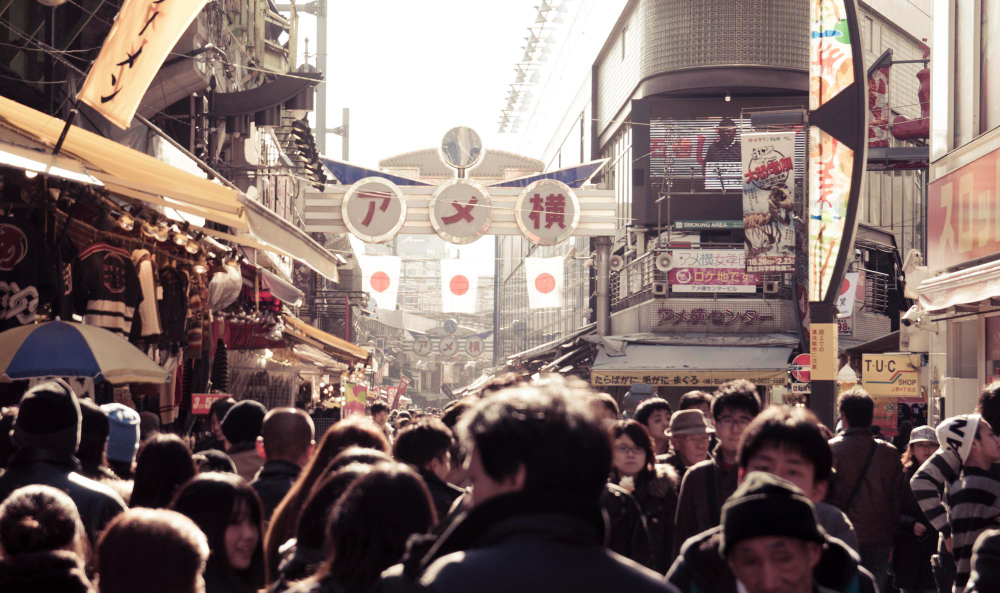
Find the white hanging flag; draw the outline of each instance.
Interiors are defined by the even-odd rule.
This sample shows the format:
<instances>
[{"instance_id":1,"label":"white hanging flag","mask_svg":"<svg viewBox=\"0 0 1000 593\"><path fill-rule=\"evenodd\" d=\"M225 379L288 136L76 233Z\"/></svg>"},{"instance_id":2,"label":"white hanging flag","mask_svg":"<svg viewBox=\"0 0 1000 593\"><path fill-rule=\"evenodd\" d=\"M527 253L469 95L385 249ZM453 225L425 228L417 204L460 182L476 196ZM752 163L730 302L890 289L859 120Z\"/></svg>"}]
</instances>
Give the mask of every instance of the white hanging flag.
<instances>
[{"instance_id":1,"label":"white hanging flag","mask_svg":"<svg viewBox=\"0 0 1000 593\"><path fill-rule=\"evenodd\" d=\"M359 262L362 268L363 280L362 290L369 293L374 299L377 307L390 310L395 310L399 285L401 258L397 256L376 256L362 255Z\"/></svg>"},{"instance_id":2,"label":"white hanging flag","mask_svg":"<svg viewBox=\"0 0 1000 593\"><path fill-rule=\"evenodd\" d=\"M524 259L527 278L527 287L530 309L562 307L562 295L564 283L563 274L564 258L560 257L543 258L539 257L529 257Z\"/></svg>"},{"instance_id":3,"label":"white hanging flag","mask_svg":"<svg viewBox=\"0 0 1000 593\"><path fill-rule=\"evenodd\" d=\"M478 278L478 262L471 260L446 259L441 261L442 297L442 312L468 313L473 315L476 311Z\"/></svg>"}]
</instances>

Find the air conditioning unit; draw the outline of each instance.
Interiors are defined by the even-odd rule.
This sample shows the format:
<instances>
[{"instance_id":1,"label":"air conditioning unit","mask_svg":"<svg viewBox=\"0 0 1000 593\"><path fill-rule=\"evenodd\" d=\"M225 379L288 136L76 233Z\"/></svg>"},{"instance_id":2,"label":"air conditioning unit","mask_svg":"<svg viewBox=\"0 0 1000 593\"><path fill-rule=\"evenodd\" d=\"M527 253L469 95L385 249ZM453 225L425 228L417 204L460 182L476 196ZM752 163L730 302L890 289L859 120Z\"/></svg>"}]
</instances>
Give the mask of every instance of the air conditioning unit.
<instances>
[{"instance_id":1,"label":"air conditioning unit","mask_svg":"<svg viewBox=\"0 0 1000 593\"><path fill-rule=\"evenodd\" d=\"M763 281L763 294L777 294L779 291L780 285L778 281L768 280Z\"/></svg>"},{"instance_id":2,"label":"air conditioning unit","mask_svg":"<svg viewBox=\"0 0 1000 593\"><path fill-rule=\"evenodd\" d=\"M655 296L667 296L669 292L669 284L665 282L652 282L652 294Z\"/></svg>"}]
</instances>

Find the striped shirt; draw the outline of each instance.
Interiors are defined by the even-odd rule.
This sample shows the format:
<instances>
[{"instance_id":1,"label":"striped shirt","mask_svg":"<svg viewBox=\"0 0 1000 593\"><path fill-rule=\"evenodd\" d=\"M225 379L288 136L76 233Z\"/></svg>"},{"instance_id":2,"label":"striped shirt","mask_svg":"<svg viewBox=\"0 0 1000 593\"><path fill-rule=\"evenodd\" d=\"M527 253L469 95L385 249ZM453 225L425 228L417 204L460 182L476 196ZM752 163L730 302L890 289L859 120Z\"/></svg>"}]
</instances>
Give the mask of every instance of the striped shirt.
<instances>
[{"instance_id":1,"label":"striped shirt","mask_svg":"<svg viewBox=\"0 0 1000 593\"><path fill-rule=\"evenodd\" d=\"M967 467L962 470L960 477L948 487L947 502L949 510L949 523L952 540L952 552L956 565L956 575L953 593L962 593L968 581L971 570L972 549L978 536L989 527L1000 514L1000 484L990 471Z\"/></svg>"}]
</instances>

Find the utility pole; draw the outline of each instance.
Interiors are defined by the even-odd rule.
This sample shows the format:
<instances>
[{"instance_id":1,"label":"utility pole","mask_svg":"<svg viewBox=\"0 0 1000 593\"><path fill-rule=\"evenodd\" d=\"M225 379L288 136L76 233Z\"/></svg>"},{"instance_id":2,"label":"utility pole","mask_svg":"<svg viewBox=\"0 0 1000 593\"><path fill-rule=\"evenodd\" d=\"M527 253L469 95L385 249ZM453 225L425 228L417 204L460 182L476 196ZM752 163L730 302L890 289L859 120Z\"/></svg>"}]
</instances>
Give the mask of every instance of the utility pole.
<instances>
[{"instance_id":1,"label":"utility pole","mask_svg":"<svg viewBox=\"0 0 1000 593\"><path fill-rule=\"evenodd\" d=\"M316 67L323 75L324 80L316 85L316 124L315 128L317 147L320 154L326 155L327 117L327 80L330 76L327 67L327 33L328 29L327 14L327 0L314 0L310 3L294 7L295 11L311 14L317 17L317 44ZM279 4L276 9L285 12L292 11L293 7L291 4Z\"/></svg>"}]
</instances>

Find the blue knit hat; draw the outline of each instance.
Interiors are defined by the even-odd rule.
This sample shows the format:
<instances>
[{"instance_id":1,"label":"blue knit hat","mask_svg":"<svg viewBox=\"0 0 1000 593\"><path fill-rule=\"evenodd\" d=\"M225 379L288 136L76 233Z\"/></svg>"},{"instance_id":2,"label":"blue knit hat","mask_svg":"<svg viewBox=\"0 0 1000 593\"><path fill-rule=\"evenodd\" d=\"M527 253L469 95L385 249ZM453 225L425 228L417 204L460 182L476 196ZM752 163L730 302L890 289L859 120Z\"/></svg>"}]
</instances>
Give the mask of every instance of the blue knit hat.
<instances>
[{"instance_id":1,"label":"blue knit hat","mask_svg":"<svg viewBox=\"0 0 1000 593\"><path fill-rule=\"evenodd\" d=\"M130 463L134 462L139 446L139 429L140 417L136 411L120 403L111 403L100 406L109 415L110 427L107 448L107 458L112 461Z\"/></svg>"}]
</instances>

